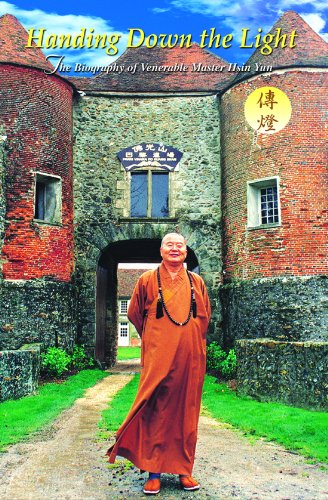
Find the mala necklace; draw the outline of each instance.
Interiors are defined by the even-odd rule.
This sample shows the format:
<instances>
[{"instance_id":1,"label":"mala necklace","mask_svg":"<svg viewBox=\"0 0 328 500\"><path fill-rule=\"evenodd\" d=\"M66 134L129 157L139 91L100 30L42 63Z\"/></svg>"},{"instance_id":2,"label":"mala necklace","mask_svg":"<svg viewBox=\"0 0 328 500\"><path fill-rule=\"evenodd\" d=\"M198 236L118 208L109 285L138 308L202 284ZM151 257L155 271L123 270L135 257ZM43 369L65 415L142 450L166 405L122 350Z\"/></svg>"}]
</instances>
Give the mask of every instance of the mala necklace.
<instances>
[{"instance_id":1,"label":"mala necklace","mask_svg":"<svg viewBox=\"0 0 328 500\"><path fill-rule=\"evenodd\" d=\"M157 271L158 290L159 289L158 295L158 299L156 311L156 318L158 319L164 316L163 307L168 317L171 322L178 326L184 326L188 323L190 319L192 313L194 318L197 316L197 307L191 275L188 271L186 271L189 280L191 292L191 296L189 313L187 319L183 322L179 322L174 319L170 314L165 303L162 290L161 283L159 268L158 266Z\"/></svg>"}]
</instances>

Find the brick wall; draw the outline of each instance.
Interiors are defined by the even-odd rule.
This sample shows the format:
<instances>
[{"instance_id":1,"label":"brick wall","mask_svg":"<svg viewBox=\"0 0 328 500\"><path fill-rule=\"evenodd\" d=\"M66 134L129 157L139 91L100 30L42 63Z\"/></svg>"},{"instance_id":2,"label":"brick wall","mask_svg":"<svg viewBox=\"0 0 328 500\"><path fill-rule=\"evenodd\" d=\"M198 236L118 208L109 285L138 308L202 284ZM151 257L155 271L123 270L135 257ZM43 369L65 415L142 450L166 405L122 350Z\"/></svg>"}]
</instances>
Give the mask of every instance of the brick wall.
<instances>
[{"instance_id":1,"label":"brick wall","mask_svg":"<svg viewBox=\"0 0 328 500\"><path fill-rule=\"evenodd\" d=\"M224 253L225 281L265 276L290 275L314 275L326 273L328 261L325 248L327 241L327 154L324 122L327 111L326 91L328 80L328 75L318 70L296 70L255 77L230 89L222 96L223 172L222 184L223 190ZM272 86L280 88L288 95L292 106L292 114L289 124L281 131L272 135L264 134L256 136L256 132L244 120L244 103L251 92L260 86ZM282 225L271 229L247 230L247 208L246 187L247 181L272 176L279 176Z\"/></svg>"},{"instance_id":2,"label":"brick wall","mask_svg":"<svg viewBox=\"0 0 328 500\"><path fill-rule=\"evenodd\" d=\"M0 138L0 248L2 247L4 238L5 218L6 207L6 203L4 195L4 189L5 167L5 140L4 142L5 132L3 125L0 129L0 135L2 138ZM0 264L0 280L1 278L1 266Z\"/></svg>"},{"instance_id":3,"label":"brick wall","mask_svg":"<svg viewBox=\"0 0 328 500\"><path fill-rule=\"evenodd\" d=\"M2 271L4 279L25 279L49 277L63 281L69 281L73 267L73 242L72 225L73 209L72 186L72 88L60 78L45 75L43 71L6 65L0 67L0 115L7 137L6 146L7 150L5 183L6 205L5 237L2 252ZM62 180L62 214L61 223L53 225L34 222L35 171L59 176Z\"/></svg>"}]
</instances>

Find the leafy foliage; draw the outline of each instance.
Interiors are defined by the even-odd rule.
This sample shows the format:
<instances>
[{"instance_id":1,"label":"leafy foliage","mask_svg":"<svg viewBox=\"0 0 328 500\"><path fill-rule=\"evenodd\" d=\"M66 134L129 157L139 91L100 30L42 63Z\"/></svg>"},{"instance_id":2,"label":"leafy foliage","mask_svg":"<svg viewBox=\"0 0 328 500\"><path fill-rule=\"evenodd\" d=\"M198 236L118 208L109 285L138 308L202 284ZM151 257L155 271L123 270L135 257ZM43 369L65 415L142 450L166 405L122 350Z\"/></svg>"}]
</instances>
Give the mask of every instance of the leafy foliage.
<instances>
[{"instance_id":1,"label":"leafy foliage","mask_svg":"<svg viewBox=\"0 0 328 500\"><path fill-rule=\"evenodd\" d=\"M49 347L46 352L41 354L41 368L43 373L53 377L60 377L69 370L73 370L78 371L89 368L94 366L94 362L92 358L88 357L83 346L77 346L76 344L72 354L67 353L64 349L55 347Z\"/></svg>"},{"instance_id":2,"label":"leafy foliage","mask_svg":"<svg viewBox=\"0 0 328 500\"><path fill-rule=\"evenodd\" d=\"M221 369L222 373L225 378L232 378L236 375L237 361L236 355L234 349L231 349L222 363L222 367Z\"/></svg>"},{"instance_id":3,"label":"leafy foliage","mask_svg":"<svg viewBox=\"0 0 328 500\"><path fill-rule=\"evenodd\" d=\"M235 377L236 373L237 363L235 351L232 348L227 354L221 347L218 342L213 342L207 346L207 372L218 377L222 379L230 379Z\"/></svg>"},{"instance_id":4,"label":"leafy foliage","mask_svg":"<svg viewBox=\"0 0 328 500\"><path fill-rule=\"evenodd\" d=\"M71 358L71 366L76 369L80 370L92 367L94 366L94 361L92 358L88 357L85 351L84 346L81 346L75 345Z\"/></svg>"},{"instance_id":5,"label":"leafy foliage","mask_svg":"<svg viewBox=\"0 0 328 500\"><path fill-rule=\"evenodd\" d=\"M49 347L46 352L41 354L41 364L42 370L49 375L55 377L60 377L68 368L71 363L71 356L67 352L60 348L54 347Z\"/></svg>"}]
</instances>

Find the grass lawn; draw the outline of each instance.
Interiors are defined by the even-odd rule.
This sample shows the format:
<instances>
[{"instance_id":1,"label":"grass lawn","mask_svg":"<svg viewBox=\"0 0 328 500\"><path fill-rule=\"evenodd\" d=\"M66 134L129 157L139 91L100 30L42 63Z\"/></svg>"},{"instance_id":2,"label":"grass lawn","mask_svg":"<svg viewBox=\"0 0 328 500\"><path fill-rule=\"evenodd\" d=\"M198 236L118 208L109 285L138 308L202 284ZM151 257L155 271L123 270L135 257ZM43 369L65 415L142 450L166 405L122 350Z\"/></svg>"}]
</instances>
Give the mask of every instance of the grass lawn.
<instances>
[{"instance_id":1,"label":"grass lawn","mask_svg":"<svg viewBox=\"0 0 328 500\"><path fill-rule=\"evenodd\" d=\"M241 430L246 434L264 438L270 441L275 441L290 449L318 461L327 462L328 458L327 438L328 414L284 405L279 403L263 403L245 397L239 397L224 384L217 384L215 378L207 375L205 380L202 403L204 408L217 420L228 423ZM123 421L128 412L136 394L139 380L138 374L113 398L108 409L103 412L103 419L99 425L103 431L115 431Z\"/></svg>"},{"instance_id":2,"label":"grass lawn","mask_svg":"<svg viewBox=\"0 0 328 500\"><path fill-rule=\"evenodd\" d=\"M97 426L102 430L101 437L107 438L109 433L117 430L125 418L131 406L137 392L140 376L139 374L133 377L113 398L110 403L108 408L102 412L102 419Z\"/></svg>"},{"instance_id":3,"label":"grass lawn","mask_svg":"<svg viewBox=\"0 0 328 500\"><path fill-rule=\"evenodd\" d=\"M64 410L70 407L78 397L82 397L86 389L93 386L98 381L109 375L101 370L94 370L84 370L73 376L61 383L48 383L40 387L36 395L27 396L17 400L10 400L0 403L0 451L4 451L6 446L23 440L30 434L39 430L45 425L50 423Z\"/></svg>"},{"instance_id":4,"label":"grass lawn","mask_svg":"<svg viewBox=\"0 0 328 500\"><path fill-rule=\"evenodd\" d=\"M140 358L141 352L141 348L139 347L118 347L118 352L117 359L120 360L124 360L131 359Z\"/></svg>"},{"instance_id":5,"label":"grass lawn","mask_svg":"<svg viewBox=\"0 0 328 500\"><path fill-rule=\"evenodd\" d=\"M247 434L265 438L266 440L275 441L290 449L308 457L324 462L328 461L327 431L328 427L328 413L313 411L289 406L279 403L269 403L259 402L249 398L238 396L224 384L217 384L215 377L206 376L205 381L202 401L203 405L215 419L229 423L243 431Z\"/></svg>"}]
</instances>

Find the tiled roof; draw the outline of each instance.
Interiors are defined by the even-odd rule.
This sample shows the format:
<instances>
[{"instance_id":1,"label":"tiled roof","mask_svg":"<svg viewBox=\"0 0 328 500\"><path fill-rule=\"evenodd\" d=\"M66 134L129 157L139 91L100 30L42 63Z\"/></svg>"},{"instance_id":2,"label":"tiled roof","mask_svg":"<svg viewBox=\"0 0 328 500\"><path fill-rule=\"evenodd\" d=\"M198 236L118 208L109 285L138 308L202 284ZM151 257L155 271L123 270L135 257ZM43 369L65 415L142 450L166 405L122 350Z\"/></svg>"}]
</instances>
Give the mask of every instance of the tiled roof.
<instances>
[{"instance_id":1,"label":"tiled roof","mask_svg":"<svg viewBox=\"0 0 328 500\"><path fill-rule=\"evenodd\" d=\"M46 60L45 56L40 49L35 46L31 48L26 48L28 37L28 33L14 16L7 14L0 17L0 63L10 63L32 67L44 70L49 70L53 71L54 67Z\"/></svg>"},{"instance_id":2,"label":"tiled roof","mask_svg":"<svg viewBox=\"0 0 328 500\"><path fill-rule=\"evenodd\" d=\"M274 68L315 66L316 67L328 67L328 45L302 18L302 17L293 11L287 11L281 17L273 26L269 33L275 34L277 28L282 28L282 33L290 33L295 29L298 35L295 40L295 47L290 49L287 45L284 49L280 47L274 49L270 55L262 55L259 48L257 48L245 64L251 66L251 71L246 74L239 74L234 81L237 81L259 72L255 70L256 64L268 66L272 65Z\"/></svg>"},{"instance_id":3,"label":"tiled roof","mask_svg":"<svg viewBox=\"0 0 328 500\"><path fill-rule=\"evenodd\" d=\"M275 68L311 66L318 67L328 67L328 45L298 14L292 11L287 11L274 25L270 32L274 34L277 28L281 28L283 33L290 33L295 29L297 33L296 44L295 48L275 48L270 55L261 55L260 48L256 50L245 64L251 66L251 72L241 72L236 76L234 72L227 72L228 65L226 61L195 44L188 48L177 48L168 49L157 47L150 49L143 47L127 49L110 67L124 66L124 71L120 73L113 71L108 73L101 73L92 78L80 77L66 77L65 80L76 86L79 90L89 92L163 93L176 92L219 92L226 89L231 83L259 73L256 69L256 64L268 66ZM0 63L10 63L38 68L44 70L53 70L53 66L48 62L40 49L35 46L31 48L26 48L28 33L14 16L7 14L0 18ZM142 65L170 67L186 65L187 71L178 70L174 71L146 71ZM223 67L224 71L193 71L193 65L199 64L208 67ZM127 67L137 63L137 69L135 73L127 71Z\"/></svg>"},{"instance_id":4,"label":"tiled roof","mask_svg":"<svg viewBox=\"0 0 328 500\"><path fill-rule=\"evenodd\" d=\"M135 286L138 279L143 273L150 269L118 269L117 273L118 283L118 297L123 297L130 298Z\"/></svg>"},{"instance_id":5,"label":"tiled roof","mask_svg":"<svg viewBox=\"0 0 328 500\"><path fill-rule=\"evenodd\" d=\"M200 48L196 43L189 48L176 47L171 49L156 47L150 49L143 47L127 49L111 66L124 66L124 71L120 74L114 71L109 73L101 73L92 78L80 80L78 78L70 79L80 90L95 91L142 92L214 92L224 87L225 84L233 78L234 74L227 72L226 69L229 65L226 61L204 49ZM185 65L188 71L154 71L143 70L143 65L170 67ZM200 64L207 66L224 67L225 71L193 71L193 64ZM137 64L137 72L127 71L128 66Z\"/></svg>"}]
</instances>

